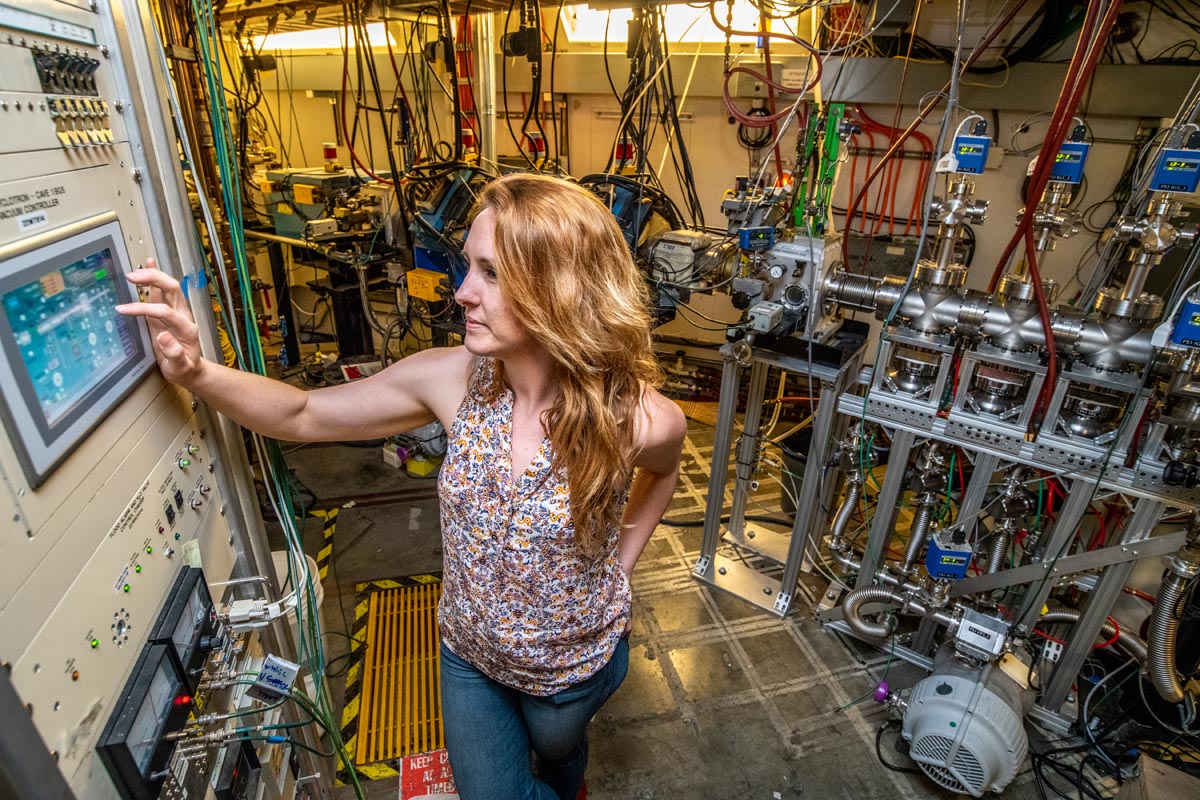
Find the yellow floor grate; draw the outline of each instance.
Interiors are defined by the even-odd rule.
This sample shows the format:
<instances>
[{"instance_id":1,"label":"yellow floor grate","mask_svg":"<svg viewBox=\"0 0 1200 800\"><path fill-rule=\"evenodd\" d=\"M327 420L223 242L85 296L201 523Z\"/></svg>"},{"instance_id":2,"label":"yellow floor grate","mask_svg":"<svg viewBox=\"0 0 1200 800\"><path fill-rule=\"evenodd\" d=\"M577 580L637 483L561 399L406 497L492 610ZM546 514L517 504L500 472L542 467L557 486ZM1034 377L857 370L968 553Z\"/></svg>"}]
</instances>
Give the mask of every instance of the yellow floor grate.
<instances>
[{"instance_id":1,"label":"yellow floor grate","mask_svg":"<svg viewBox=\"0 0 1200 800\"><path fill-rule=\"evenodd\" d=\"M356 764L369 764L415 753L431 752L445 746L439 691L440 685L439 640L436 615L442 584L438 582L376 591L370 594L358 731L355 752Z\"/></svg>"}]
</instances>

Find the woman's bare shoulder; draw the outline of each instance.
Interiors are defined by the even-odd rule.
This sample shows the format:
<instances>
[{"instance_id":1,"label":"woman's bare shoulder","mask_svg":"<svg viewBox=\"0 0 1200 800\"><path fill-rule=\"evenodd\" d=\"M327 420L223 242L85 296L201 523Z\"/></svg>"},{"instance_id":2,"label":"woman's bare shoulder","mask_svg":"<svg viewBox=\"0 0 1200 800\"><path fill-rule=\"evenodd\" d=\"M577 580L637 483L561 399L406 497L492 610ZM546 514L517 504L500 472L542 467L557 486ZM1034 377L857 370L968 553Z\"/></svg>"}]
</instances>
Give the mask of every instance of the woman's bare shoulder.
<instances>
[{"instance_id":1,"label":"woman's bare shoulder","mask_svg":"<svg viewBox=\"0 0 1200 800\"><path fill-rule=\"evenodd\" d=\"M678 405L651 387L644 387L640 403L635 406L635 422L634 426L635 452L634 465L656 472L666 472L674 470L678 465L687 426L686 418Z\"/></svg>"},{"instance_id":2,"label":"woman's bare shoulder","mask_svg":"<svg viewBox=\"0 0 1200 800\"><path fill-rule=\"evenodd\" d=\"M431 348L409 355L385 369L380 376L403 385L419 397L422 403L434 413L436 417L446 425L454 418L465 396L476 359L464 346Z\"/></svg>"}]
</instances>

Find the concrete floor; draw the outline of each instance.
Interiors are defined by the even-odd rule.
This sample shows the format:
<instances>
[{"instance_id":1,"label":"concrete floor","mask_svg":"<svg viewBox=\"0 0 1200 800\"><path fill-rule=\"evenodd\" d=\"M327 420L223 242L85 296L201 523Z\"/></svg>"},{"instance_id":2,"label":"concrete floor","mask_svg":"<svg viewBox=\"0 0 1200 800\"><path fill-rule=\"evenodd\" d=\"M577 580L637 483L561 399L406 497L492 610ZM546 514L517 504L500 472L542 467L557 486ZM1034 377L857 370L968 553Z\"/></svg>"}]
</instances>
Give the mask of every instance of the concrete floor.
<instances>
[{"instance_id":1,"label":"concrete floor","mask_svg":"<svg viewBox=\"0 0 1200 800\"><path fill-rule=\"evenodd\" d=\"M923 776L889 771L875 758L875 733L888 716L868 698L885 671L892 687L908 687L923 673L874 649L821 630L808 613L819 581L802 581L792 615L782 620L761 612L743 600L697 583L689 574L700 547L701 528L660 525L646 550L634 579L635 622L629 675L624 685L596 717L590 729L591 757L587 778L590 800L705 800L813 798L953 798ZM435 499L370 505L366 497L341 510L334 543L334 566L325 584L324 630L344 631L338 603L351 621L358 582L441 570L441 550ZM384 464L377 449L312 444L292 451L288 459L300 480L321 499L373 493L432 493L433 480L414 480ZM713 429L693 422L685 450L682 481L666 518L680 522L702 519ZM1003 797L1017 799L1038 797L1027 764ZM779 492L764 489L749 513L779 516ZM398 797L397 779L365 782L367 798ZM895 747L895 729L884 736L883 754L894 764L912 765ZM320 525L314 520L306 529L306 545L314 556L321 543ZM343 636L328 636L330 659L344 651ZM338 800L355 796L349 786L336 790ZM340 705L343 684L333 681L333 696Z\"/></svg>"}]
</instances>

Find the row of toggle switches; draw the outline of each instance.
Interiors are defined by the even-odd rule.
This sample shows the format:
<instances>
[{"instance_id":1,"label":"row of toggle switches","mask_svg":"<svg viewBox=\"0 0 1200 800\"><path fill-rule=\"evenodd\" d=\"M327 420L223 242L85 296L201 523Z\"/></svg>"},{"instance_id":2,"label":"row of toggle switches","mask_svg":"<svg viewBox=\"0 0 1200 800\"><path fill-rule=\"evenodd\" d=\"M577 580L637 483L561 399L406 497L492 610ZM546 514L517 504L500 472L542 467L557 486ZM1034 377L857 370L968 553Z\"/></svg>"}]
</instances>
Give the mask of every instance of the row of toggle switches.
<instances>
[{"instance_id":1,"label":"row of toggle switches","mask_svg":"<svg viewBox=\"0 0 1200 800\"><path fill-rule=\"evenodd\" d=\"M108 144L114 142L114 135L108 124L109 111L107 101L99 99L66 97L62 98L47 97L47 106L51 118L55 120L56 134L64 148Z\"/></svg>"}]
</instances>

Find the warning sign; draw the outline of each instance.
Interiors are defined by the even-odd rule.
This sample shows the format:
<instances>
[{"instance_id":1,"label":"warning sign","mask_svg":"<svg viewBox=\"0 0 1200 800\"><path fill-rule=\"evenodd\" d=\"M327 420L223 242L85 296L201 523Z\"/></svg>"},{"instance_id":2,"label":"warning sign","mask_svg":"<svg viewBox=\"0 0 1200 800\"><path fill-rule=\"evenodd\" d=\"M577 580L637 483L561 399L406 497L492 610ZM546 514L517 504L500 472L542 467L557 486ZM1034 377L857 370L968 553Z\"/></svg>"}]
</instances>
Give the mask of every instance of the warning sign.
<instances>
[{"instance_id":1,"label":"warning sign","mask_svg":"<svg viewBox=\"0 0 1200 800\"><path fill-rule=\"evenodd\" d=\"M458 800L459 796L456 790L446 749L433 752L406 756L401 759L400 800Z\"/></svg>"}]
</instances>

